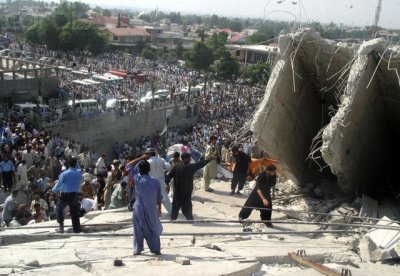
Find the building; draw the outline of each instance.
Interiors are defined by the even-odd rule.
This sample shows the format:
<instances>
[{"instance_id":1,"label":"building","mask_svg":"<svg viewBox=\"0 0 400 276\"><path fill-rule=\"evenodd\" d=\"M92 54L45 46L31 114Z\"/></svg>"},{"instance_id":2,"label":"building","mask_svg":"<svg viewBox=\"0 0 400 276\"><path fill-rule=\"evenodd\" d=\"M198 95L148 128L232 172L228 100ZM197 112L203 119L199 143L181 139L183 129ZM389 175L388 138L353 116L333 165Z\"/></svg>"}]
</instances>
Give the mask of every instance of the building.
<instances>
[{"instance_id":1,"label":"building","mask_svg":"<svg viewBox=\"0 0 400 276\"><path fill-rule=\"evenodd\" d=\"M226 45L226 48L231 52L232 56L236 57L241 64L245 66L249 64L254 64L258 62L264 62L273 65L275 60L279 53L279 47L276 45Z\"/></svg>"},{"instance_id":2,"label":"building","mask_svg":"<svg viewBox=\"0 0 400 276\"><path fill-rule=\"evenodd\" d=\"M110 33L110 41L112 45L121 46L134 46L141 42L150 42L151 40L151 35L142 27L135 27L131 28L110 28L106 30Z\"/></svg>"}]
</instances>

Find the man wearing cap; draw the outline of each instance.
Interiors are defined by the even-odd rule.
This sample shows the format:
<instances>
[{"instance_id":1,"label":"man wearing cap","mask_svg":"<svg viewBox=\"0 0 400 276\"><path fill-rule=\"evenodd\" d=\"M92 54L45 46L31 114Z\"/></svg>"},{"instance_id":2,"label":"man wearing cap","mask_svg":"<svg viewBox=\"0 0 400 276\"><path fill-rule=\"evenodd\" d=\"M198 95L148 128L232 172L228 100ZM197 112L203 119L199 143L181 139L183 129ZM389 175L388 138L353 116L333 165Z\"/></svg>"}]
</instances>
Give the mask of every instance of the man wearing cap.
<instances>
[{"instance_id":1,"label":"man wearing cap","mask_svg":"<svg viewBox=\"0 0 400 276\"><path fill-rule=\"evenodd\" d=\"M253 209L261 208L260 213L261 220L266 221L265 223L267 227L273 227L272 223L270 222L272 214L272 200L275 196L276 174L276 168L274 165L270 165L267 167L262 168L262 171L257 178L256 182L256 186L251 193L249 197L246 201L244 205L239 214L239 220L247 219L250 215ZM272 191L272 197L271 194L271 189Z\"/></svg>"},{"instance_id":2,"label":"man wearing cap","mask_svg":"<svg viewBox=\"0 0 400 276\"><path fill-rule=\"evenodd\" d=\"M145 152L146 155L148 155L149 159L147 160L150 165L150 170L149 175L154 178L158 180L160 182L162 194L163 200L162 198L162 203L168 214L169 217L171 213L171 203L168 194L165 181L165 172L166 170L170 170L171 167L169 163L164 160L164 159L157 156L156 151L154 148L148 148Z\"/></svg>"},{"instance_id":3,"label":"man wearing cap","mask_svg":"<svg viewBox=\"0 0 400 276\"><path fill-rule=\"evenodd\" d=\"M78 164L77 159L72 157L68 160L69 169L60 174L59 180L53 188L51 192L60 192L60 196L59 200L57 204L57 220L60 226L59 230L60 234L64 232L64 208L69 204L71 218L74 232L77 233L81 232L80 225L80 211L79 198L80 184L82 180L82 175L77 165Z\"/></svg>"},{"instance_id":4,"label":"man wearing cap","mask_svg":"<svg viewBox=\"0 0 400 276\"><path fill-rule=\"evenodd\" d=\"M206 148L205 153L205 160L210 160L206 165L204 169L203 175L204 181L204 187L205 191L209 192L213 192L214 190L210 187L211 179L216 177L217 173L217 165L216 158L212 160L211 160L211 156L217 155L216 154L216 150L215 146L217 141L217 137L215 136L211 136L209 140L209 143Z\"/></svg>"},{"instance_id":5,"label":"man wearing cap","mask_svg":"<svg viewBox=\"0 0 400 276\"><path fill-rule=\"evenodd\" d=\"M180 209L187 220L193 220L192 205L191 197L193 189L193 178L196 171L201 168L205 166L210 162L214 161L217 157L214 155L209 156L207 160L205 160L195 163L190 163L191 157L189 153L182 153L181 156L182 162L177 163L167 175L166 179L167 187L173 178L174 184L174 192L172 205L171 218L172 220L176 220Z\"/></svg>"}]
</instances>

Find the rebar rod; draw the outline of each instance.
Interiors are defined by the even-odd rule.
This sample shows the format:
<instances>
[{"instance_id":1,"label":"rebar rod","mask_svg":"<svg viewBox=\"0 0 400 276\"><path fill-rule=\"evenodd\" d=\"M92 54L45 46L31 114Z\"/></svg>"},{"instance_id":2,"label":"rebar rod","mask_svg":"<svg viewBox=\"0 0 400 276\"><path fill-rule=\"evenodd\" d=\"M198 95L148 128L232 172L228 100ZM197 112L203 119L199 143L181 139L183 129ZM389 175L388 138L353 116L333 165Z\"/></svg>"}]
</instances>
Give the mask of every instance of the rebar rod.
<instances>
[{"instance_id":1,"label":"rebar rod","mask_svg":"<svg viewBox=\"0 0 400 276\"><path fill-rule=\"evenodd\" d=\"M230 220L210 219L205 219L203 220L162 220L161 223L166 224L184 224L207 223L250 223L248 224L257 223L264 223L268 222L278 224L301 225L310 225L327 226L346 227L365 228L382 229L400 231L400 226L384 225L371 224L351 223L320 222L314 222L289 220L273 220L269 221L261 220L240 220L234 219ZM126 222L124 223L96 224L82 224L82 226L91 227L102 227L100 226L110 227L121 226L119 227L127 226L131 226L133 222ZM33 229L54 228L58 228L57 224L50 226L38 226L36 227L28 226L4 228L7 230L22 230Z\"/></svg>"},{"instance_id":2,"label":"rebar rod","mask_svg":"<svg viewBox=\"0 0 400 276\"><path fill-rule=\"evenodd\" d=\"M162 233L161 236L218 236L241 235L267 235L271 234L276 235L281 235L304 234L321 234L336 233L340 234L345 233L359 233L354 230L330 230L326 231L322 230L308 231L290 231L277 231L259 232L261 231L253 232L248 231L242 232L183 232L179 233L173 232ZM65 237L75 237L73 236L82 237L131 237L134 233L85 233L51 233L29 234L18 234L8 235L2 238L23 237L52 237L56 236Z\"/></svg>"}]
</instances>

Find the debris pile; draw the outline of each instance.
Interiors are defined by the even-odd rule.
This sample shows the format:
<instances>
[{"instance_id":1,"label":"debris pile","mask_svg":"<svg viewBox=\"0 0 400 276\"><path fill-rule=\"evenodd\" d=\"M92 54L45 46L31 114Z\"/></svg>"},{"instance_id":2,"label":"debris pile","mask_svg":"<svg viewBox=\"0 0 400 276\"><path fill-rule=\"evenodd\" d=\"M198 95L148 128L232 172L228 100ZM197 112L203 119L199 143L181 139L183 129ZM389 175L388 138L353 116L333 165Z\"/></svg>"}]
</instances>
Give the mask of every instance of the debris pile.
<instances>
[{"instance_id":1,"label":"debris pile","mask_svg":"<svg viewBox=\"0 0 400 276\"><path fill-rule=\"evenodd\" d=\"M399 137L400 107L400 50L398 45L390 45L382 39L371 40L358 46L335 42L324 39L310 29L306 29L295 33L281 36L279 41L281 54L271 74L263 101L254 116L251 128L260 147L281 163L289 173L289 178L302 185L320 178L336 181L343 192L352 195L364 193L383 195L400 193L400 178L396 167L400 149ZM311 191L322 196L319 189Z\"/></svg>"}]
</instances>

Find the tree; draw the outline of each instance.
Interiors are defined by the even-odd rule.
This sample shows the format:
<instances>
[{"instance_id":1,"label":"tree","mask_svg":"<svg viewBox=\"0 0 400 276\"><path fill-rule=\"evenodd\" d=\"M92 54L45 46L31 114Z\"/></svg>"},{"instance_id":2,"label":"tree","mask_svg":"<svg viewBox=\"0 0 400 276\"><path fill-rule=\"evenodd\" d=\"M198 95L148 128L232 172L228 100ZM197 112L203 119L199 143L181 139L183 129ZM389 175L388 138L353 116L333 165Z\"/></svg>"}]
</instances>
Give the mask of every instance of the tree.
<instances>
[{"instance_id":1,"label":"tree","mask_svg":"<svg viewBox=\"0 0 400 276\"><path fill-rule=\"evenodd\" d=\"M102 11L102 15L105 16L111 16L112 15L110 10L108 9L103 9Z\"/></svg>"},{"instance_id":2,"label":"tree","mask_svg":"<svg viewBox=\"0 0 400 276\"><path fill-rule=\"evenodd\" d=\"M205 44L200 42L196 42L194 46L190 51L186 52L184 56L187 63L190 67L198 71L208 71L210 67L214 60L212 50L205 45Z\"/></svg>"},{"instance_id":3,"label":"tree","mask_svg":"<svg viewBox=\"0 0 400 276\"><path fill-rule=\"evenodd\" d=\"M31 42L35 44L39 44L42 42L41 39L39 29L40 23L36 22L35 23L31 25L27 28L25 32L25 36L26 40Z\"/></svg>"},{"instance_id":4,"label":"tree","mask_svg":"<svg viewBox=\"0 0 400 276\"><path fill-rule=\"evenodd\" d=\"M270 69L269 65L267 63L257 62L256 64L248 66L244 69L243 73L243 77L246 81L248 84L253 85L257 84L266 85L268 81L269 77Z\"/></svg>"},{"instance_id":5,"label":"tree","mask_svg":"<svg viewBox=\"0 0 400 276\"><path fill-rule=\"evenodd\" d=\"M257 31L257 32L246 38L246 44L258 44L258 43L267 41L269 39L266 34L259 31Z\"/></svg>"},{"instance_id":6,"label":"tree","mask_svg":"<svg viewBox=\"0 0 400 276\"><path fill-rule=\"evenodd\" d=\"M182 23L182 17L180 13L171 12L168 17L169 19L170 17L171 23L183 24Z\"/></svg>"},{"instance_id":7,"label":"tree","mask_svg":"<svg viewBox=\"0 0 400 276\"><path fill-rule=\"evenodd\" d=\"M204 91L206 90L207 76L211 65L214 61L214 58L212 49L208 48L204 43L200 42L196 42L193 48L189 51L184 54L185 59L187 64L198 72L203 71L204 73Z\"/></svg>"},{"instance_id":8,"label":"tree","mask_svg":"<svg viewBox=\"0 0 400 276\"><path fill-rule=\"evenodd\" d=\"M144 48L141 53L141 57L152 60L157 60L157 56L154 52L154 51L148 48Z\"/></svg>"},{"instance_id":9,"label":"tree","mask_svg":"<svg viewBox=\"0 0 400 276\"><path fill-rule=\"evenodd\" d=\"M39 35L42 42L43 43L47 45L50 49L57 49L59 46L59 29L57 28L52 20L52 18L48 17L41 21L41 23L39 27Z\"/></svg>"},{"instance_id":10,"label":"tree","mask_svg":"<svg viewBox=\"0 0 400 276\"><path fill-rule=\"evenodd\" d=\"M205 41L206 46L213 50L214 53L220 48L225 46L227 40L228 34L224 32L221 32L217 34L214 34L209 38Z\"/></svg>"},{"instance_id":11,"label":"tree","mask_svg":"<svg viewBox=\"0 0 400 276\"><path fill-rule=\"evenodd\" d=\"M221 47L221 53L219 53L220 58L216 61L214 66L214 70L217 76L225 80L233 80L233 78L239 74L240 65L239 64L236 58L232 57L228 50L223 50Z\"/></svg>"},{"instance_id":12,"label":"tree","mask_svg":"<svg viewBox=\"0 0 400 276\"><path fill-rule=\"evenodd\" d=\"M102 52L106 48L108 39L105 33L99 31L91 24L86 22L80 21L75 21L65 24L59 36L60 42L60 47L64 50L81 50L85 49L98 54Z\"/></svg>"}]
</instances>

